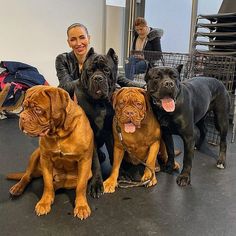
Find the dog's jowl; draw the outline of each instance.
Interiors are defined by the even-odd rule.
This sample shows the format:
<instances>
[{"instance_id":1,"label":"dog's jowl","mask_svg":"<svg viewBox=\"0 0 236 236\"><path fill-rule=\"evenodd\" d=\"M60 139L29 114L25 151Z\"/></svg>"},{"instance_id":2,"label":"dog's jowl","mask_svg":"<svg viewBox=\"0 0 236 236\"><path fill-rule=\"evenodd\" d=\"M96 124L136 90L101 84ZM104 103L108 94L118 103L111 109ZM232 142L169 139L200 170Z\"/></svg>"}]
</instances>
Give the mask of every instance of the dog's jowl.
<instances>
[{"instance_id":1,"label":"dog's jowl","mask_svg":"<svg viewBox=\"0 0 236 236\"><path fill-rule=\"evenodd\" d=\"M215 122L215 126L220 134L220 149L217 164L217 168L225 168L226 154L226 150L227 146L226 139L228 128L228 117L230 106L230 101L228 92L222 82L214 78L206 77L197 77L181 82L178 69L167 67L158 67L154 68L150 68L145 77L147 84L147 89L150 95L154 111L158 118L161 125L168 127L171 133L180 135L182 137L184 145L184 151L183 168L181 173L177 178L178 185L183 186L190 184L190 177L192 165L192 159L194 155L194 147L200 148L206 135L206 129L204 122L207 113L212 110L214 112ZM200 130L200 137L199 139L195 144L194 131L195 126ZM169 166L173 166L174 160L173 154L168 159ZM169 146L167 142L167 148L173 149L173 145Z\"/></svg>"}]
</instances>

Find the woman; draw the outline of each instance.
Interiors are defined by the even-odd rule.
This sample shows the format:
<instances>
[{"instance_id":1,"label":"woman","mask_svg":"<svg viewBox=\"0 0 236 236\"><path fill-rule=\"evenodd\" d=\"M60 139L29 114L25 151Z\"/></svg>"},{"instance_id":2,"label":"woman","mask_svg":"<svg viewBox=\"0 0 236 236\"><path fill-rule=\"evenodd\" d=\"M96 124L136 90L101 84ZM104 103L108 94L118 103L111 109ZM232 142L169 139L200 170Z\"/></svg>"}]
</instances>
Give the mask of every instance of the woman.
<instances>
[{"instance_id":1,"label":"woman","mask_svg":"<svg viewBox=\"0 0 236 236\"><path fill-rule=\"evenodd\" d=\"M59 86L69 92L70 96L73 97L74 91L74 87L78 80L80 80L82 67L88 51L90 42L90 36L87 29L83 24L79 23L74 23L68 27L67 32L67 41L69 46L72 50L71 52L63 53L57 56L55 61L56 67L57 75L59 82ZM121 86L139 86L139 84L130 82L129 80L122 76L118 76L117 83Z\"/></svg>"},{"instance_id":2,"label":"woman","mask_svg":"<svg viewBox=\"0 0 236 236\"><path fill-rule=\"evenodd\" d=\"M147 66L147 64L144 58L142 51L157 51L161 52L161 47L160 39L163 33L162 30L157 30L150 27L149 28L145 19L141 17L139 17L135 20L134 24L134 28L135 30L134 34L134 38L131 50L135 52L135 54L131 56L128 60L128 62L125 66L125 74L127 78L132 80L135 74L145 73ZM161 54L161 53L160 53L159 57L155 58L160 60Z\"/></svg>"}]
</instances>

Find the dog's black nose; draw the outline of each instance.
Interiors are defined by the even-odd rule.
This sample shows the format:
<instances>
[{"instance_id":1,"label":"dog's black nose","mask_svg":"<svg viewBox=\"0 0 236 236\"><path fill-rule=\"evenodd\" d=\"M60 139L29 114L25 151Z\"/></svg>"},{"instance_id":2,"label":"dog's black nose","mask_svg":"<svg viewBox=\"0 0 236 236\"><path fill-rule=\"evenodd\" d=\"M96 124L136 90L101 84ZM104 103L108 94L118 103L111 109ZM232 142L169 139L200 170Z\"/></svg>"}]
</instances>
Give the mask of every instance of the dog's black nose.
<instances>
[{"instance_id":1,"label":"dog's black nose","mask_svg":"<svg viewBox=\"0 0 236 236\"><path fill-rule=\"evenodd\" d=\"M93 78L98 82L102 81L103 79L103 77L98 75L95 77Z\"/></svg>"},{"instance_id":2,"label":"dog's black nose","mask_svg":"<svg viewBox=\"0 0 236 236\"><path fill-rule=\"evenodd\" d=\"M127 111L125 111L126 116L131 117L134 115L134 112L129 110Z\"/></svg>"},{"instance_id":3,"label":"dog's black nose","mask_svg":"<svg viewBox=\"0 0 236 236\"><path fill-rule=\"evenodd\" d=\"M173 81L165 81L164 83L164 87L169 88L173 88L174 86L175 85Z\"/></svg>"}]
</instances>

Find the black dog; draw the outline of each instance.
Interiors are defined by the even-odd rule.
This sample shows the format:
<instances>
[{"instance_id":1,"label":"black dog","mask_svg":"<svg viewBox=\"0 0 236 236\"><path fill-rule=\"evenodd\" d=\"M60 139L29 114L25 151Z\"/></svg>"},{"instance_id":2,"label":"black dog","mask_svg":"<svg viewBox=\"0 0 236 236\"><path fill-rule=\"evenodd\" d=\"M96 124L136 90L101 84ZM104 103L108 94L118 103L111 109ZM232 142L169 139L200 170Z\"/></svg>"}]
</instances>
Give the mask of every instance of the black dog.
<instances>
[{"instance_id":1,"label":"black dog","mask_svg":"<svg viewBox=\"0 0 236 236\"><path fill-rule=\"evenodd\" d=\"M199 141L195 144L198 149L204 140L206 133L206 129L204 125L204 121L207 113L212 110L214 113L215 121L215 125L220 134L220 148L219 157L217 163L217 167L223 169L225 166L227 144L226 139L228 128L228 117L230 106L229 94L222 82L214 78L206 77L197 77L181 82L179 75L181 68L160 67L158 68L150 68L145 77L147 84L147 89L150 95L153 105L154 111L162 126L164 126L170 130L169 136L164 141L166 142L169 156L168 164L169 168L173 167L174 160L173 149L173 140L170 134L177 134L182 137L184 144L184 151L183 168L181 173L177 178L177 185L184 186L190 184L190 176L192 165L192 159L194 155L195 140L194 133L195 125L199 128L200 134Z\"/></svg>"},{"instance_id":2,"label":"black dog","mask_svg":"<svg viewBox=\"0 0 236 236\"><path fill-rule=\"evenodd\" d=\"M100 148L105 144L111 161L112 163L113 153L113 146L112 123L114 112L110 100L113 93L116 87L118 64L118 57L111 47L106 55L102 55L95 53L93 48L91 48L88 53L83 66L81 78L76 87L75 92L76 97L79 104L84 110L89 120L94 133L95 143L96 149L92 167L93 169L93 177L89 184L92 195L99 196L103 191L103 185L100 164L98 158L98 153L101 153Z\"/></svg>"}]
</instances>

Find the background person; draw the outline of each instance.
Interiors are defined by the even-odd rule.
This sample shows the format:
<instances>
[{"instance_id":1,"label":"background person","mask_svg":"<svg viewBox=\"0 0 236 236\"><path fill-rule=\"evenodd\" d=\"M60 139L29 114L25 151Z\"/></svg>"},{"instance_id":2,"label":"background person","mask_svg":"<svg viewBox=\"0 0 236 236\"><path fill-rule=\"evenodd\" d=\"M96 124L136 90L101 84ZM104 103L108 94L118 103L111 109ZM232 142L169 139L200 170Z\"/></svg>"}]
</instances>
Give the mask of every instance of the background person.
<instances>
[{"instance_id":1,"label":"background person","mask_svg":"<svg viewBox=\"0 0 236 236\"><path fill-rule=\"evenodd\" d=\"M132 55L128 58L128 63L125 64L125 74L128 79L133 80L135 74L145 73L145 72L147 68L147 63L144 58L142 51L157 51L161 52L161 44L160 39L163 33L163 31L162 30L158 30L148 26L146 20L141 17L137 17L134 23L134 39L132 44L131 53L131 55L133 50L136 53ZM161 54L160 52L160 56L161 58Z\"/></svg>"}]
</instances>

